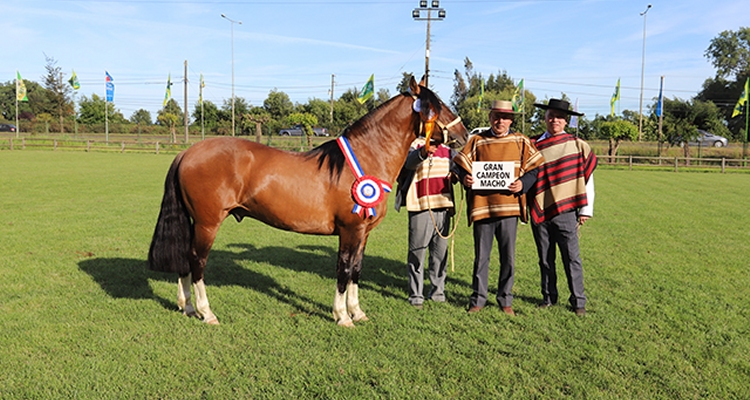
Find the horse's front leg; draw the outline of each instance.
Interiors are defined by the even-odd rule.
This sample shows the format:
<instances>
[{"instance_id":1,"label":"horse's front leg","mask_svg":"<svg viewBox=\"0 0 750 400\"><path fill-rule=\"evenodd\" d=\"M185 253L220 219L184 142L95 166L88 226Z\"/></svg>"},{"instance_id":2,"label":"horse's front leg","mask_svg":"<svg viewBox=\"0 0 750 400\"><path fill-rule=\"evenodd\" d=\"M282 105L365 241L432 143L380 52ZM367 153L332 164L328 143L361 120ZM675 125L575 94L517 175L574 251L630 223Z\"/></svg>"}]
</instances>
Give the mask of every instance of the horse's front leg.
<instances>
[{"instance_id":1,"label":"horse's front leg","mask_svg":"<svg viewBox=\"0 0 750 400\"><path fill-rule=\"evenodd\" d=\"M360 307L358 296L358 281L366 237L361 237L364 235L344 234L340 235L340 245L337 266L337 288L334 299L333 312L333 317L339 326L353 327L353 321L366 321L367 317Z\"/></svg>"}]
</instances>

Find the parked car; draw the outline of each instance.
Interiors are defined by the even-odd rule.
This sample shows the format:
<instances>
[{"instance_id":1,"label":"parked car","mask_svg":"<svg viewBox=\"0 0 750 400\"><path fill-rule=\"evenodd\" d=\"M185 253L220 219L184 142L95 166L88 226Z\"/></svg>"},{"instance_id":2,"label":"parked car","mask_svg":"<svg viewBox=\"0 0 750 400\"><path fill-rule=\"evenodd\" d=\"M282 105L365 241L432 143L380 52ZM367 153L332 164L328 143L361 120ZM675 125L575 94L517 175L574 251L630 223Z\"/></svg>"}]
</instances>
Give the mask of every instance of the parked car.
<instances>
[{"instance_id":1,"label":"parked car","mask_svg":"<svg viewBox=\"0 0 750 400\"><path fill-rule=\"evenodd\" d=\"M698 130L699 133L697 137L687 143L689 146L714 147L726 147L728 144L728 139L724 137L717 135L711 133L704 130ZM672 140L672 144L682 147L684 146L684 140L680 135Z\"/></svg>"},{"instance_id":2,"label":"parked car","mask_svg":"<svg viewBox=\"0 0 750 400\"><path fill-rule=\"evenodd\" d=\"M304 127L301 125L295 125L294 127L281 129L279 132L279 135L286 136L304 136ZM313 134L316 136L330 136L328 130L325 128L313 128Z\"/></svg>"},{"instance_id":3,"label":"parked car","mask_svg":"<svg viewBox=\"0 0 750 400\"><path fill-rule=\"evenodd\" d=\"M12 124L0 124L0 131L9 132L16 132L16 126Z\"/></svg>"},{"instance_id":4,"label":"parked car","mask_svg":"<svg viewBox=\"0 0 750 400\"><path fill-rule=\"evenodd\" d=\"M469 136L470 136L474 135L483 131L489 130L491 128L488 126L486 127L481 127L475 128L470 131Z\"/></svg>"}]
</instances>

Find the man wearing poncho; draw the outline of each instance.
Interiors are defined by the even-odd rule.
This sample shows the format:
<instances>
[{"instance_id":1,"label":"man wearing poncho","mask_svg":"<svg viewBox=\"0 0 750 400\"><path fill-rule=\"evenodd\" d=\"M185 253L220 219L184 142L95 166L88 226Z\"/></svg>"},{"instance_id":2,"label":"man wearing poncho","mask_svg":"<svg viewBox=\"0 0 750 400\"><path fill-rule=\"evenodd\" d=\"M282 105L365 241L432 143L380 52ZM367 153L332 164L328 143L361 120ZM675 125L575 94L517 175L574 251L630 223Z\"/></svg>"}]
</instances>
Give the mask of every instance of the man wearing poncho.
<instances>
[{"instance_id":1,"label":"man wearing poncho","mask_svg":"<svg viewBox=\"0 0 750 400\"><path fill-rule=\"evenodd\" d=\"M538 167L543 163L543 158L527 137L510 129L515 114L510 101L494 101L489 114L491 129L470 137L467 143L454 159L458 169L459 178L467 189L468 221L473 227L475 256L472 283L473 292L470 298L468 312L473 313L481 310L487 303L489 263L494 237L498 242L500 257L500 271L497 298L498 304L507 315L515 315L512 309L512 288L514 281L515 251L518 219L526 222L526 192L534 185ZM504 190L471 190L473 182L472 171L474 161L514 162L514 176L518 178Z\"/></svg>"},{"instance_id":2,"label":"man wearing poncho","mask_svg":"<svg viewBox=\"0 0 750 400\"><path fill-rule=\"evenodd\" d=\"M570 110L568 101L551 99L547 104L534 104L545 111L546 133L531 139L544 157L544 164L540 167L535 186L529 194L532 229L537 247L541 276L542 308L548 307L558 302L557 279L555 268L556 246L559 247L570 291L569 303L577 315L585 315L586 298L583 283L583 271L578 239L578 226L584 224L588 218L593 217L594 187L593 172L597 164L597 159L586 142L563 131L570 115L582 116L583 114Z\"/></svg>"}]
</instances>

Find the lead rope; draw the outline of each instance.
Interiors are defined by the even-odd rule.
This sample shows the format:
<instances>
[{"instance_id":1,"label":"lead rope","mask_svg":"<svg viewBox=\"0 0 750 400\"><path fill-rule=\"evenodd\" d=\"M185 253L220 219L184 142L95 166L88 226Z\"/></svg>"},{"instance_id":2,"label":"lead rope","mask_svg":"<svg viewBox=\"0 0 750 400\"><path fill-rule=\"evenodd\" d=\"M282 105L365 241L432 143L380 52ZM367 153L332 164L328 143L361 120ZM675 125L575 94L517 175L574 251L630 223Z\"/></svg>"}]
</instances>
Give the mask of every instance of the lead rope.
<instances>
[{"instance_id":1,"label":"lead rope","mask_svg":"<svg viewBox=\"0 0 750 400\"><path fill-rule=\"evenodd\" d=\"M451 219L453 225L450 233L446 236L443 235L438 227L430 204L429 187L430 173L433 163L431 154L429 157L428 169L426 181L427 202L429 214L430 214L434 229L439 236L444 239L451 239L450 246L451 272L455 272L455 263L454 259L455 255L454 247L455 243L455 232L457 228L460 217L460 213L462 212L461 205L462 207L464 195L462 191L461 200L459 203L459 208ZM456 203L455 199L452 199L454 203L454 208Z\"/></svg>"}]
</instances>

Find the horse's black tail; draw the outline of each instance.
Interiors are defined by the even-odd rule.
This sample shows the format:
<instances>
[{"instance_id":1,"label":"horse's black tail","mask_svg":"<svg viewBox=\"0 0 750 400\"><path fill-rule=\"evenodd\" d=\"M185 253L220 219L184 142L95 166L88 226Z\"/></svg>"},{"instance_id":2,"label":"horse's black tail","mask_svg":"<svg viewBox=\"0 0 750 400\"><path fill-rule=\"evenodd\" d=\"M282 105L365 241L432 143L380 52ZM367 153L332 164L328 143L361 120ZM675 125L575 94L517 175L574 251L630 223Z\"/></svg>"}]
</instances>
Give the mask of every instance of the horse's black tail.
<instances>
[{"instance_id":1,"label":"horse's black tail","mask_svg":"<svg viewBox=\"0 0 750 400\"><path fill-rule=\"evenodd\" d=\"M171 165L166 178L163 198L160 211L148 255L148 264L150 269L155 271L176 273L184 275L190 272L188 255L192 238L192 224L182 197L179 181L178 170L184 153L180 153L175 159Z\"/></svg>"}]
</instances>

